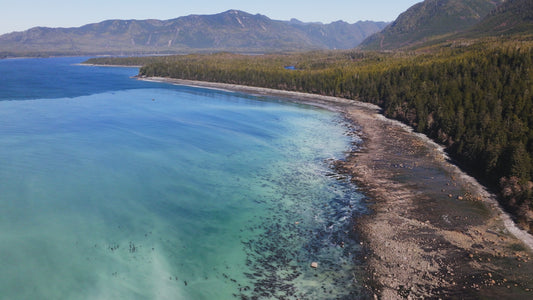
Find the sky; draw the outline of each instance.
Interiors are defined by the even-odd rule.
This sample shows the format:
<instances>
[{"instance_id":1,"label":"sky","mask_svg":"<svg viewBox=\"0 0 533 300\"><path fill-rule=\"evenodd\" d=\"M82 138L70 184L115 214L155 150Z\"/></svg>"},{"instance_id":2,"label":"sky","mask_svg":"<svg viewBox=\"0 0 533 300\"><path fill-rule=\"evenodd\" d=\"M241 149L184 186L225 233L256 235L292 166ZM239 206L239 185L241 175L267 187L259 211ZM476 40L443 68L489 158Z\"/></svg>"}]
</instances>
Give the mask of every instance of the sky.
<instances>
[{"instance_id":1,"label":"sky","mask_svg":"<svg viewBox=\"0 0 533 300\"><path fill-rule=\"evenodd\" d=\"M36 26L55 27L77 27L110 19L156 19L165 20L193 14L214 14L233 9L241 10L253 14L261 14L275 20L289 20L293 18L306 22L317 22L328 23L341 20L351 23L367 20L376 21L393 21L401 13L422 0L269 0L263 1L241 0L92 0L0 0L0 34L25 30Z\"/></svg>"}]
</instances>

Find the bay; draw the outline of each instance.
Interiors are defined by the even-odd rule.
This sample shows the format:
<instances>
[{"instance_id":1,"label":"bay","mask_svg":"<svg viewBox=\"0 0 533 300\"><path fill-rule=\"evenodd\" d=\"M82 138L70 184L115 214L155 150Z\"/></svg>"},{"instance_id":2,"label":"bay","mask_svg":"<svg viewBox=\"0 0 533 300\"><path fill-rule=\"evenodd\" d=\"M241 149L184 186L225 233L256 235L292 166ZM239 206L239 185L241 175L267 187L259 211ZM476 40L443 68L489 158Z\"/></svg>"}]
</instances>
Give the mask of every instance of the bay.
<instances>
[{"instance_id":1,"label":"bay","mask_svg":"<svg viewBox=\"0 0 533 300\"><path fill-rule=\"evenodd\" d=\"M296 298L311 299L365 297L360 281L362 270L358 258L361 251L352 231L352 217L366 212L362 196L349 181L333 171L331 162L342 157L355 141L349 136L343 118L335 113L274 98L140 81L130 78L138 72L136 68L91 67L76 65L85 58L66 58L2 60L0 64L0 205L1 263L0 294L7 299L232 299L259 297L263 299ZM317 269L309 267L312 261L320 263Z\"/></svg>"}]
</instances>

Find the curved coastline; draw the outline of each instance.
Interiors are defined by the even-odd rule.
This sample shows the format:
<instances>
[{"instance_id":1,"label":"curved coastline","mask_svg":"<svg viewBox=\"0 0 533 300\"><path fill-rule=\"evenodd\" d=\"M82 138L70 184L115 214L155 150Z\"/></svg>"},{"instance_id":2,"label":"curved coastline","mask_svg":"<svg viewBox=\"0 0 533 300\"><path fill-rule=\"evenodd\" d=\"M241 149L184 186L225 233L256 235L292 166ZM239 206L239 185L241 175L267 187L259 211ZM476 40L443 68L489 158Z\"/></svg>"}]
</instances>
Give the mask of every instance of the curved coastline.
<instances>
[{"instance_id":1,"label":"curved coastline","mask_svg":"<svg viewBox=\"0 0 533 300\"><path fill-rule=\"evenodd\" d=\"M334 97L229 84L151 77L137 79L142 80L279 97L296 102L317 106L342 113L359 128L363 141L362 149L348 154L345 160L337 162L337 168L350 176L372 201L371 208L373 213L358 220L355 230L360 234L368 254L365 258L368 270L366 284L376 298L390 299L447 297L476 298L483 297L522 298L533 297L533 279L527 275L533 273L533 237L517 227L508 214L501 209L495 197L474 179L449 162L442 147L420 134L415 133L407 126L399 122L387 119L380 114L380 108L371 104Z\"/></svg>"}]
</instances>

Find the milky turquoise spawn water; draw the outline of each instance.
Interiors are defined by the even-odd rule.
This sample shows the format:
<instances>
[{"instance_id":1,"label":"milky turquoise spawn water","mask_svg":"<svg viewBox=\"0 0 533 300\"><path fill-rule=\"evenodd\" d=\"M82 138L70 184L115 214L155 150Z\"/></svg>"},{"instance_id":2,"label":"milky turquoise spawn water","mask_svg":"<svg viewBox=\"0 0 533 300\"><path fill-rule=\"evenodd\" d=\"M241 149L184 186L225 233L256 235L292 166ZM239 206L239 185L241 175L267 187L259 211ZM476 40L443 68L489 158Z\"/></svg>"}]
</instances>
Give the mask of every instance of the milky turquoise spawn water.
<instances>
[{"instance_id":1,"label":"milky turquoise spawn water","mask_svg":"<svg viewBox=\"0 0 533 300\"><path fill-rule=\"evenodd\" d=\"M242 94L136 81L130 78L138 69L77 66L83 58L0 60L0 256L0 294L2 299L236 299L257 297L261 299L300 299L352 298L362 295L361 272L357 257L360 250L351 230L353 215L365 212L361 196L347 180L342 180L329 166L334 159L341 159L354 140L348 137L341 117L335 113L270 98L259 98ZM318 269L310 268L311 262L318 262Z\"/></svg>"}]
</instances>

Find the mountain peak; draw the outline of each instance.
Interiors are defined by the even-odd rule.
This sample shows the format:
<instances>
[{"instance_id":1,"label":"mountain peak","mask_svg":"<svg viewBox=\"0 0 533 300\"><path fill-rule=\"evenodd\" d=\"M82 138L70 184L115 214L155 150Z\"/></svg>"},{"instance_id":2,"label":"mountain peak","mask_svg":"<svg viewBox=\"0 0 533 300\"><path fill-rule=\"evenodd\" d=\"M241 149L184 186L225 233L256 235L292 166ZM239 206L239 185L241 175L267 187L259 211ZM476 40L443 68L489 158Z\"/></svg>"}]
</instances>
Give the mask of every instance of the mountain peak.
<instances>
[{"instance_id":1,"label":"mountain peak","mask_svg":"<svg viewBox=\"0 0 533 300\"><path fill-rule=\"evenodd\" d=\"M226 11L220 14L225 15L243 15L250 16L252 15L248 13L243 11L234 9L231 9Z\"/></svg>"}]
</instances>

